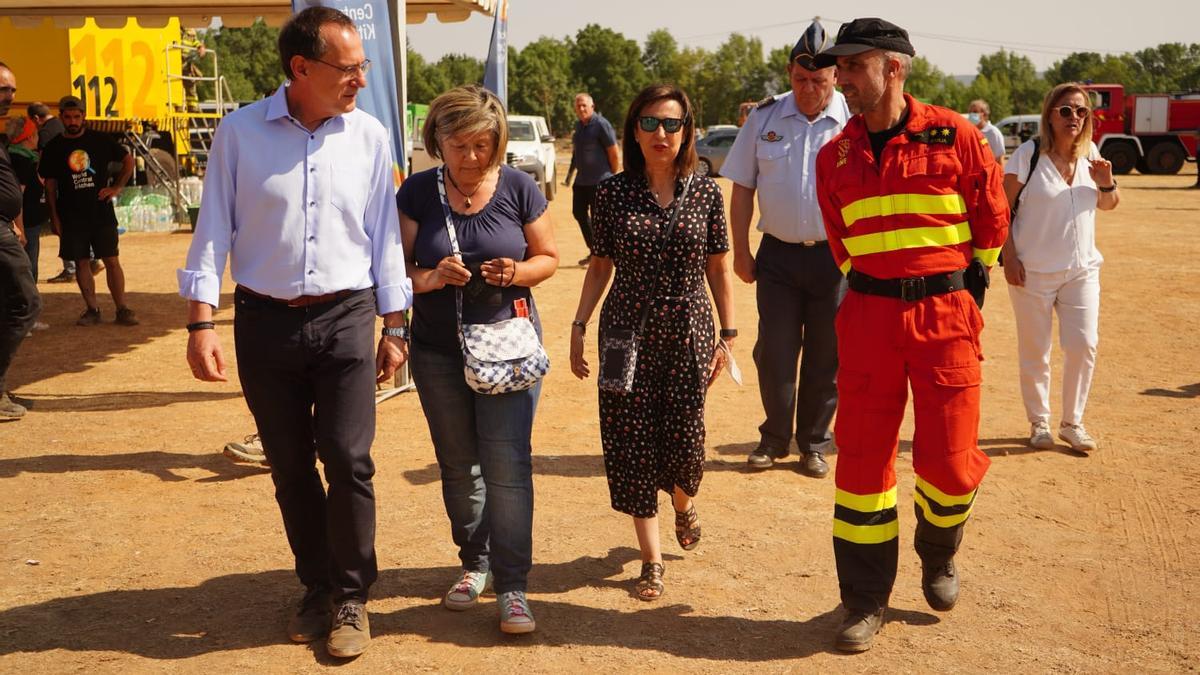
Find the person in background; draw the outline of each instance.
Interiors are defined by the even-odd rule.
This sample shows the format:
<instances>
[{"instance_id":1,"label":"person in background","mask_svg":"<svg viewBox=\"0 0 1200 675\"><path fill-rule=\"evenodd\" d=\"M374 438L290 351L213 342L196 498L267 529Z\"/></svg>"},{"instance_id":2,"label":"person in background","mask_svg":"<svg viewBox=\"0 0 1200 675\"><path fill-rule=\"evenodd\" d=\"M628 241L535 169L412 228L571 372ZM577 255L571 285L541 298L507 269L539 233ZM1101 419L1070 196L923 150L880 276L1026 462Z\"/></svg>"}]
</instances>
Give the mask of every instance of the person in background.
<instances>
[{"instance_id":1,"label":"person in background","mask_svg":"<svg viewBox=\"0 0 1200 675\"><path fill-rule=\"evenodd\" d=\"M1018 213L1004 247L1004 270L1016 320L1021 392L1030 427L1029 445L1043 449L1055 447L1050 428L1049 388L1053 314L1059 317L1059 340L1063 350L1062 420L1057 435L1077 452L1088 453L1099 447L1082 422L1096 362L1100 299L1100 269L1103 259L1095 244L1096 210L1114 210L1121 201L1111 163L1101 157L1092 139L1093 121L1088 92L1076 83L1063 83L1050 90L1042 103L1040 143L1029 141L1018 147L1006 165L1004 183L1007 197ZM1039 153L1031 174L1030 167L1034 151Z\"/></svg>"},{"instance_id":2,"label":"person in background","mask_svg":"<svg viewBox=\"0 0 1200 675\"><path fill-rule=\"evenodd\" d=\"M445 168L422 171L405 180L397 196L403 244L414 291L411 372L430 431L441 475L443 501L463 571L442 598L445 608L462 612L475 606L490 577L497 596L501 632L528 633L537 629L527 598L527 576L532 565L533 486L531 434L541 383L525 390L485 395L471 390L464 377L464 358L458 337L457 294L462 293L462 322L487 324L523 316L530 318L540 335L540 319L530 290L557 271L558 255L546 198L528 175L502 162L509 131L503 106L493 94L475 84L445 91L430 104L423 139L432 157L443 159ZM462 257L453 255L446 218L452 219ZM443 190L451 213L447 214L439 192Z\"/></svg>"},{"instance_id":3,"label":"person in background","mask_svg":"<svg viewBox=\"0 0 1200 675\"><path fill-rule=\"evenodd\" d=\"M42 102L33 102L27 108L27 116L33 119L38 128L38 139L37 150L40 155L49 143L64 132L64 127L60 118L53 115L51 108ZM60 255L64 268L56 275L46 280L50 283L66 283L73 282L76 277L76 268L75 261L64 258ZM103 263L95 259L94 253L89 252L89 258L93 275L97 274L104 269Z\"/></svg>"},{"instance_id":4,"label":"person in background","mask_svg":"<svg viewBox=\"0 0 1200 675\"><path fill-rule=\"evenodd\" d=\"M736 335L731 281L726 260L729 247L722 193L713 178L693 176L696 163L693 108L686 93L674 85L662 84L644 88L630 104L622 137L626 170L602 182L596 194L595 244L572 325L570 351L572 373L582 380L592 372L583 352L586 327L615 270L617 274L600 313L600 340L612 329L633 329L639 344L631 392L599 391L600 431L612 509L631 516L643 561L635 593L640 600L653 601L662 597L664 569L657 520L659 490L669 493L675 513L675 536L682 549L691 551L700 543L701 529L694 502L703 476L706 393L728 361ZM716 333L705 280L717 307L721 329ZM673 230L668 229L673 216L678 222Z\"/></svg>"},{"instance_id":5,"label":"person in background","mask_svg":"<svg viewBox=\"0 0 1200 675\"><path fill-rule=\"evenodd\" d=\"M47 221L47 213L42 182L38 174L38 166L39 156L36 150L38 140L37 125L29 118L14 117L10 119L8 127L9 144L8 149L14 171L21 186L23 198L21 216L25 237L24 249L30 261L31 273L36 285L38 270L38 263L42 227ZM32 326L32 330L44 330L49 328L48 324L36 319Z\"/></svg>"},{"instance_id":6,"label":"person in background","mask_svg":"<svg viewBox=\"0 0 1200 675\"><path fill-rule=\"evenodd\" d=\"M968 109L968 118L981 132L997 162L1004 158L1005 150L1003 134L997 127L990 122L990 107L987 102L980 98L970 102Z\"/></svg>"},{"instance_id":7,"label":"person in background","mask_svg":"<svg viewBox=\"0 0 1200 675\"><path fill-rule=\"evenodd\" d=\"M598 184L609 176L620 171L620 161L618 157L616 135L609 121L595 110L592 97L586 93L578 93L574 100L574 108L578 118L572 138L573 150L568 177L564 184L570 183L570 175L574 174L572 209L588 248L588 255L579 261L580 266L588 265L594 243L592 220L594 216L594 198Z\"/></svg>"}]
</instances>

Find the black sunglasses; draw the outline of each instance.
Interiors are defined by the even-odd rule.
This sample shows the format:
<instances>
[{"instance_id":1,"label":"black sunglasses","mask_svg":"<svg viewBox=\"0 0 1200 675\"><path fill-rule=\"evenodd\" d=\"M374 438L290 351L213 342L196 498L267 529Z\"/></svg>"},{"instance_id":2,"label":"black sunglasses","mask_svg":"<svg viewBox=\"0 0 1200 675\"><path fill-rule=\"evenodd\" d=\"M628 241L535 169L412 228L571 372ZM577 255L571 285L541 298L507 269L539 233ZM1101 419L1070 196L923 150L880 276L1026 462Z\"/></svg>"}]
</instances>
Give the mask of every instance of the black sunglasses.
<instances>
[{"instance_id":1,"label":"black sunglasses","mask_svg":"<svg viewBox=\"0 0 1200 675\"><path fill-rule=\"evenodd\" d=\"M679 132L683 125L683 120L679 118L658 118L651 116L642 116L638 119L640 129L648 133L652 133L656 131L661 123L665 133L675 133Z\"/></svg>"},{"instance_id":2,"label":"black sunglasses","mask_svg":"<svg viewBox=\"0 0 1200 675\"><path fill-rule=\"evenodd\" d=\"M1074 107L1069 105L1063 105L1056 108L1057 111L1060 116L1065 119L1069 119L1076 117L1083 119L1087 117L1090 112L1089 108L1085 106Z\"/></svg>"}]
</instances>

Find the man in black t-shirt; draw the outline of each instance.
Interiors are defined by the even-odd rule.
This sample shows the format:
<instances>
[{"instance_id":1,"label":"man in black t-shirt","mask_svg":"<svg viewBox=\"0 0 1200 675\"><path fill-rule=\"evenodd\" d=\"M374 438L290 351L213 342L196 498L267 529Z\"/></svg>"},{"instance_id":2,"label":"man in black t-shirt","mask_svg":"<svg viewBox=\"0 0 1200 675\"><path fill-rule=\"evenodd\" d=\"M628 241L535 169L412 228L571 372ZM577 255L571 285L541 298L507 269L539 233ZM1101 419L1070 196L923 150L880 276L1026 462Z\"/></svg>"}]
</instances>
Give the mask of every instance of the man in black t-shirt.
<instances>
[{"instance_id":1,"label":"man in black t-shirt","mask_svg":"<svg viewBox=\"0 0 1200 675\"><path fill-rule=\"evenodd\" d=\"M63 133L64 127L60 119L53 115L51 108L42 102L33 102L27 108L27 114L38 127L38 133L37 150L40 155L51 141ZM65 283L75 280L75 261L62 258L63 266L62 272L46 280L51 283ZM93 254L91 264L93 273L98 273L103 267Z\"/></svg>"},{"instance_id":2,"label":"man in black t-shirt","mask_svg":"<svg viewBox=\"0 0 1200 675\"><path fill-rule=\"evenodd\" d=\"M89 249L106 264L108 286L116 307L116 323L131 326L138 323L134 313L125 303L125 278L118 256L117 221L112 201L117 197L132 175L134 163L132 156L110 136L87 129L83 102L72 96L65 96L59 103L60 117L64 126L64 133L49 143L44 150L39 171L45 180L46 196L52 227L60 237L60 256L76 262L76 279L87 307L76 323L84 326L100 324L101 317L96 294L95 281L89 262ZM110 182L109 163L121 161L122 171Z\"/></svg>"},{"instance_id":3,"label":"man in black t-shirt","mask_svg":"<svg viewBox=\"0 0 1200 675\"><path fill-rule=\"evenodd\" d=\"M24 235L21 228L20 217L22 205L22 194L6 148L0 143L0 419L14 419L22 417L26 411L24 407L11 400L7 391L5 379L14 355L40 311L41 301L31 274L28 258L23 247ZM7 116L16 92L15 74L0 61L0 119Z\"/></svg>"}]
</instances>

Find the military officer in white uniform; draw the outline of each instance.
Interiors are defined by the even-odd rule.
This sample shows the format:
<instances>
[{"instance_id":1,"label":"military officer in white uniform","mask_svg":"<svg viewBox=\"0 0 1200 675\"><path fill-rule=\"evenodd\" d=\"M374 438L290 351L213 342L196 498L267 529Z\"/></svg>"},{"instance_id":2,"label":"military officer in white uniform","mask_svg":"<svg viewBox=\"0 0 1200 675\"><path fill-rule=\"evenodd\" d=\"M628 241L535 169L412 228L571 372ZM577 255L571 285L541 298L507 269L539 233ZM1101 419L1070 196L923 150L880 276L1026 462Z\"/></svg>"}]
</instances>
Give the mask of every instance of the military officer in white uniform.
<instances>
[{"instance_id":1,"label":"military officer in white uniform","mask_svg":"<svg viewBox=\"0 0 1200 675\"><path fill-rule=\"evenodd\" d=\"M735 272L746 283L757 283L758 337L753 353L765 415L759 446L747 457L750 468L766 469L788 454L793 434L802 455L798 471L818 479L829 472L823 455L832 447L830 425L836 406L837 355L834 317L846 284L830 253L815 190L815 164L818 150L840 131L850 116L843 94L834 90L836 67L816 68L813 59L828 43L823 27L815 20L792 49L787 70L792 90L760 102L744 124L720 172L734 182L730 216ZM760 215L758 226L763 235L756 257L750 251L749 232L757 192Z\"/></svg>"}]
</instances>

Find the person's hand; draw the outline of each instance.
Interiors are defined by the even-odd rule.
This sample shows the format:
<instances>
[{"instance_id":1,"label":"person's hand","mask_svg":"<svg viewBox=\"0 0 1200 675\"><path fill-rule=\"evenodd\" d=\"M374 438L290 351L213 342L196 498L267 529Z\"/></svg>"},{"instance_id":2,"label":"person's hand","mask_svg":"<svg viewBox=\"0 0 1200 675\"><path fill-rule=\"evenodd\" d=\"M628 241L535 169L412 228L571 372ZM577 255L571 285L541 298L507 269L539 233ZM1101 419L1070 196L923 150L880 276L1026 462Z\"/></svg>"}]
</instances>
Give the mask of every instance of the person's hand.
<instances>
[{"instance_id":1,"label":"person's hand","mask_svg":"<svg viewBox=\"0 0 1200 675\"><path fill-rule=\"evenodd\" d=\"M564 186L568 186L568 188L571 184L571 180L569 177L563 179L562 184Z\"/></svg>"},{"instance_id":2,"label":"person's hand","mask_svg":"<svg viewBox=\"0 0 1200 675\"><path fill-rule=\"evenodd\" d=\"M504 287L513 285L515 278L517 263L513 258L496 258L484 262L481 266L481 273L485 281L491 285Z\"/></svg>"},{"instance_id":3,"label":"person's hand","mask_svg":"<svg viewBox=\"0 0 1200 675\"><path fill-rule=\"evenodd\" d=\"M193 375L197 380L212 382L222 382L227 381L226 368L219 339L215 330L211 329L193 331L189 335L187 350L187 361Z\"/></svg>"},{"instance_id":4,"label":"person's hand","mask_svg":"<svg viewBox=\"0 0 1200 675\"><path fill-rule=\"evenodd\" d=\"M471 279L471 274L468 268L464 266L460 258L456 256L447 256L440 261L435 269L438 276L438 281L437 286L441 288L448 284L456 286L464 286Z\"/></svg>"},{"instance_id":5,"label":"person's hand","mask_svg":"<svg viewBox=\"0 0 1200 675\"><path fill-rule=\"evenodd\" d=\"M28 241L26 234L23 228L18 229L14 227L18 240L19 244L23 247L27 245Z\"/></svg>"},{"instance_id":6,"label":"person's hand","mask_svg":"<svg viewBox=\"0 0 1200 675\"><path fill-rule=\"evenodd\" d=\"M381 384L393 378L396 372L408 359L408 342L402 338L390 336L382 336L378 344L376 361L377 371L377 384Z\"/></svg>"},{"instance_id":7,"label":"person's hand","mask_svg":"<svg viewBox=\"0 0 1200 675\"><path fill-rule=\"evenodd\" d=\"M728 357L719 344L715 346L713 354L708 367L708 374L706 387L710 388L715 382L726 365ZM729 338L723 340L729 348L732 348L732 342Z\"/></svg>"},{"instance_id":8,"label":"person's hand","mask_svg":"<svg viewBox=\"0 0 1200 675\"><path fill-rule=\"evenodd\" d=\"M584 330L577 326L572 326L570 341L570 358L571 372L579 379L586 379L590 374L590 369L587 361L584 357L584 343L585 335Z\"/></svg>"},{"instance_id":9,"label":"person's hand","mask_svg":"<svg viewBox=\"0 0 1200 675\"><path fill-rule=\"evenodd\" d=\"M756 281L756 264L753 256L748 248L735 250L733 266L735 274L745 283L751 284Z\"/></svg>"},{"instance_id":10,"label":"person's hand","mask_svg":"<svg viewBox=\"0 0 1200 675\"><path fill-rule=\"evenodd\" d=\"M1024 267L1021 261L1014 256L1005 258L1003 267L1006 280L1009 285L1021 287L1025 284L1026 275Z\"/></svg>"},{"instance_id":11,"label":"person's hand","mask_svg":"<svg viewBox=\"0 0 1200 675\"><path fill-rule=\"evenodd\" d=\"M61 237L62 231L61 221L57 218L51 218L51 224L52 232L57 236Z\"/></svg>"},{"instance_id":12,"label":"person's hand","mask_svg":"<svg viewBox=\"0 0 1200 675\"><path fill-rule=\"evenodd\" d=\"M123 188L113 186L101 188L98 192L98 199L101 201L106 201L112 198L119 196Z\"/></svg>"},{"instance_id":13,"label":"person's hand","mask_svg":"<svg viewBox=\"0 0 1200 675\"><path fill-rule=\"evenodd\" d=\"M1089 173L1094 183L1099 187L1110 187L1114 185L1114 180L1112 172L1112 162L1099 157L1098 159L1090 160Z\"/></svg>"}]
</instances>

